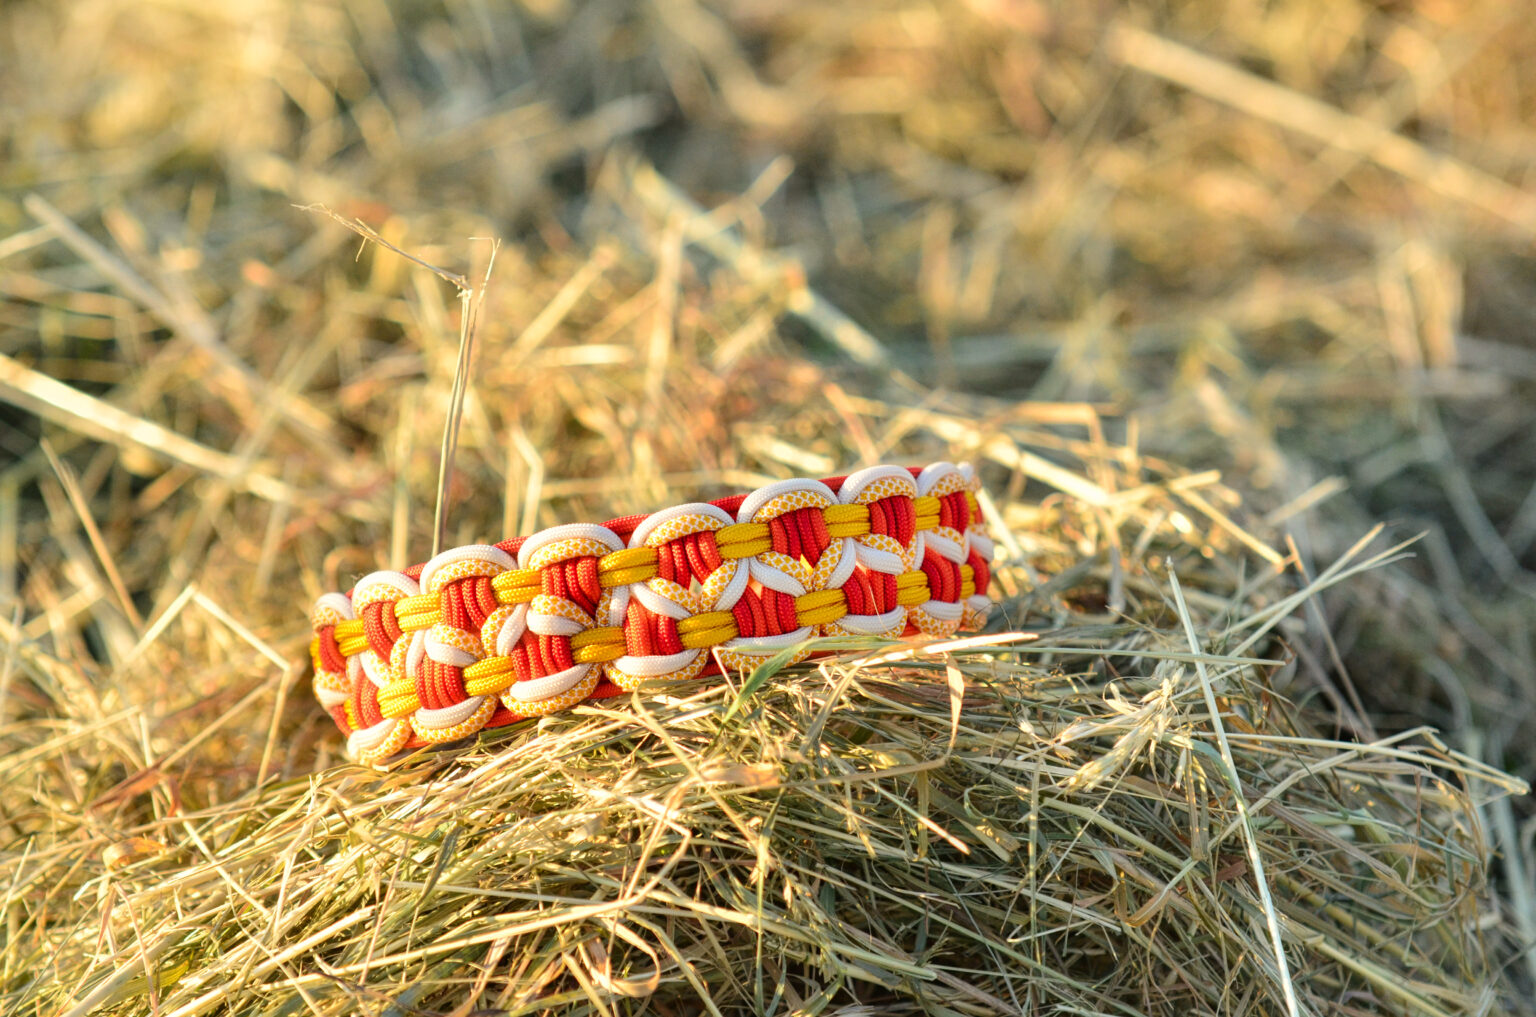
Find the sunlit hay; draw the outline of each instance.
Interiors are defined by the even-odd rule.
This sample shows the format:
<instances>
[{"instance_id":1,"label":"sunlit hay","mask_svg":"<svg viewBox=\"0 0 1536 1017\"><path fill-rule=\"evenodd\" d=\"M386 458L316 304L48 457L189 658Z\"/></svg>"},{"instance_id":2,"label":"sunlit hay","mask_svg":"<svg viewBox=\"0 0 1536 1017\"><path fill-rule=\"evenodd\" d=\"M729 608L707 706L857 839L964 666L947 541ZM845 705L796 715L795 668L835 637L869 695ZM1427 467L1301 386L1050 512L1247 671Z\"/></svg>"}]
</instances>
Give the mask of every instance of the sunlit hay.
<instances>
[{"instance_id":1,"label":"sunlit hay","mask_svg":"<svg viewBox=\"0 0 1536 1017\"><path fill-rule=\"evenodd\" d=\"M1288 994L1309 1012L1342 1013L1341 998L1417 1014L1464 1013L1485 1001L1495 978L1485 954L1486 853L1477 810L1520 786L1419 731L1369 744L1335 738L1318 708L1298 705L1293 645L1313 640L1301 606L1320 591L1394 559L1400 549L1359 546L1306 587L1284 560L1266 564L1258 537L1187 513L1191 494L1230 502L1214 479L1171 474L1111 445L1083 461L1062 441L1051 459L1098 507L1071 498L1001 503L999 542L1026 555L998 572L1006 597L995 633L937 645L869 644L784 673L662 687L485 735L466 751L422 752L382 774L343 764L216 802L176 800L179 767L86 784L85 826L61 822L79 808L52 792L12 823L32 834L9 897L17 904L51 894L95 905L59 922L33 907L11 938L12 989L45 1010L89 1003L137 1013L152 999L165 1012L351 1012L384 1004L439 1013L460 1006L510 1012L829 1012L855 1001L893 1012L1027 1013L1045 1005L1139 1013L1285 1012ZM59 786L50 771L100 731L35 735L7 772L12 788ZM22 664L35 683L48 673L47 657ZM1277 962L1270 927L1285 945L1285 974Z\"/></svg>"},{"instance_id":2,"label":"sunlit hay","mask_svg":"<svg viewBox=\"0 0 1536 1017\"><path fill-rule=\"evenodd\" d=\"M699 1013L1183 1013L1528 1012L1536 963L1528 798L1470 756L1531 773L1530 570L1536 545L1528 198L1534 91L1522 84L1536 25L1518 6L1292 1L1229 8L1031 4L624 4L80 3L0 7L0 898L0 1001L15 1013ZM363 219L384 241L468 281L483 279L496 237L445 508L449 544L488 539L887 460L979 462L1006 562L995 632L1037 636L887 659L893 648L856 647L763 682L656 690L376 773L353 768L306 690L307 603L371 570L426 558L461 326L455 287L307 209ZM1386 550L1424 529L1408 560Z\"/></svg>"}]
</instances>

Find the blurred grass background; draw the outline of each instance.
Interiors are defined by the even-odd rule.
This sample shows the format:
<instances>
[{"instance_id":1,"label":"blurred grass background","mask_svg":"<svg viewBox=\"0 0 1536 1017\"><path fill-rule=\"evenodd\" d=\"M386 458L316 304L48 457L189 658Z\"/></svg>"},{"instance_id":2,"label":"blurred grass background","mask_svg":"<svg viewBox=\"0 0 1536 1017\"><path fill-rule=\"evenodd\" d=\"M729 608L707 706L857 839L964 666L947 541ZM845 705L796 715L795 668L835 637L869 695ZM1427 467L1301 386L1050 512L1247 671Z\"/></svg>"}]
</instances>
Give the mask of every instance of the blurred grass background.
<instances>
[{"instance_id":1,"label":"blurred grass background","mask_svg":"<svg viewBox=\"0 0 1536 1017\"><path fill-rule=\"evenodd\" d=\"M437 445L459 340L455 289L302 206L324 205L430 263L478 281L499 238L458 457L449 539L462 542L700 496L786 474L829 473L897 449L934 420L875 408L900 404L953 421L948 437L1013 422L1103 420L1111 440L1194 470L1217 469L1312 560L1330 561L1375 521L1423 538L1416 557L1318 599L1337 660L1302 654L1299 667L1335 693L1345 728L1370 735L1433 723L1451 746L1528 778L1536 773L1536 172L1536 3L1285 0L1214 3L883 2L483 1L12 2L0 7L0 591L7 645L53 633L59 659L134 660L144 629L189 589L244 623L279 660L301 659L308 601L379 563L422 560L430 547ZM265 714L240 720L197 749L179 793L203 803L223 800L271 767L293 776L335 757L335 739L298 703L272 720L286 735L275 760ZM183 738L230 705L251 665L213 623L123 693L131 703L165 703L155 738ZM1501 906L1530 922L1536 815L1519 800L1489 835L1504 854ZM157 454L102 404L198 443ZM1533 960L1505 957L1509 1006L1528 1005ZM130 772L105 754L88 782L107 788ZM98 401L65 406L47 378ZM78 503L100 528L74 529Z\"/></svg>"}]
</instances>

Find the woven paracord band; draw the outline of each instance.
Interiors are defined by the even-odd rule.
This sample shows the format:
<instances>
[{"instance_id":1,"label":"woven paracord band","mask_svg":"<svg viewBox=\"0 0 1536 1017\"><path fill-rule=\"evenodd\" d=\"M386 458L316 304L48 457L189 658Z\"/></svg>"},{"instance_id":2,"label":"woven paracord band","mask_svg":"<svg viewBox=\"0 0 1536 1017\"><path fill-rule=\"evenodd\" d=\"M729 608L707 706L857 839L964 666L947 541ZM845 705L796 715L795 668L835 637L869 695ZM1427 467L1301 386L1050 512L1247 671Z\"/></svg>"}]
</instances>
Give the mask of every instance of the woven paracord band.
<instances>
[{"instance_id":1,"label":"woven paracord band","mask_svg":"<svg viewBox=\"0 0 1536 1017\"><path fill-rule=\"evenodd\" d=\"M877 465L843 478L786 480L712 503L691 503L598 525L567 524L495 545L470 545L445 551L420 567L369 574L349 594L325 593L312 609L314 693L348 738L348 753L360 762L375 763L411 745L456 740L490 727L566 709L585 699L616 695L652 678L691 678L723 668L745 670L818 634L895 636L914 631L942 636L979 625L988 607L992 549L976 502L978 482L970 466L940 462L921 469Z\"/></svg>"}]
</instances>

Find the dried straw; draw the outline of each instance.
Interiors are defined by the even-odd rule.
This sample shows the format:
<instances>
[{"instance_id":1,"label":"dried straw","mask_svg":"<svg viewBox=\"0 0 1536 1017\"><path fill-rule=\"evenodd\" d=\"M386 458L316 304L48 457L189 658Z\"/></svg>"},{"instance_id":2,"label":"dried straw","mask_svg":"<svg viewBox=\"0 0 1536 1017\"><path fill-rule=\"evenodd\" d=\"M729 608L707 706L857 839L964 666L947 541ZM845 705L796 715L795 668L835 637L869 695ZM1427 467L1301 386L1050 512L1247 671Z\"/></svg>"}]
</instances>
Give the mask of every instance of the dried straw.
<instances>
[{"instance_id":1,"label":"dried straw","mask_svg":"<svg viewBox=\"0 0 1536 1017\"><path fill-rule=\"evenodd\" d=\"M1536 535L1531 179L1536 23L1525 4L1300 0L1229 6L1056 4L566 3L77 3L0 7L0 1006L6 1013L928 1013L1531 1013L1536 994L1536 822L1519 776L1536 774L1536 683L1530 639ZM832 646L819 664L606 703L374 773L348 765L305 690L303 608L318 593L449 545L722 494L784 476L946 456L980 462L1003 552L1004 615L982 640L940 647ZM476 290L472 317L451 283L303 208L319 204Z\"/></svg>"}]
</instances>

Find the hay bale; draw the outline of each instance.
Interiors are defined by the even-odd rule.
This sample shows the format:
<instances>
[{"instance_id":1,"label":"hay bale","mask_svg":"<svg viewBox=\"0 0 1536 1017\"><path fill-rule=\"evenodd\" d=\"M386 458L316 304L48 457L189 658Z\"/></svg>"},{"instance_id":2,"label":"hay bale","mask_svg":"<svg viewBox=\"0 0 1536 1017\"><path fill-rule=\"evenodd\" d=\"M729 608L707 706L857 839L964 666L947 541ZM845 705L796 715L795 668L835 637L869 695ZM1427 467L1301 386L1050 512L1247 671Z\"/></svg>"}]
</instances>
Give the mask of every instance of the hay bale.
<instances>
[{"instance_id":1,"label":"hay bale","mask_svg":"<svg viewBox=\"0 0 1536 1017\"><path fill-rule=\"evenodd\" d=\"M1053 1009L1134 1014L1264 1012L1457 1014L1492 1006L1485 842L1478 810L1520 785L1417 731L1368 743L1340 737L1297 673L1295 646L1315 639L1302 610L1323 590L1395 558L1401 549L1357 550L1308 584L1222 512L1223 526L1188 515L1189 498L1230 500L1212 476L1163 475L1125 450L1101 445L1097 460L1058 468L1104 501L1004 502L1000 545L1024 556L997 571L1007 597L996 633L931 644L831 642L819 663L716 682L675 683L490 733L462 751L421 751L383 772L341 764L157 819L143 812L167 764L92 796L90 833L41 822L23 883L96 899L100 928L40 922L27 938L51 963L10 984L43 1009L198 1013L531 1012L1004 1014Z\"/></svg>"}]
</instances>

